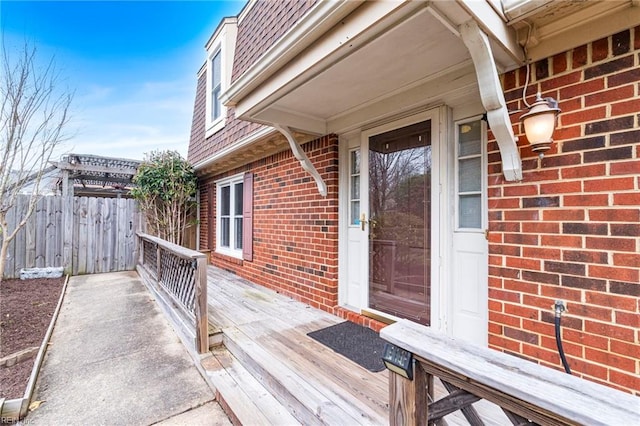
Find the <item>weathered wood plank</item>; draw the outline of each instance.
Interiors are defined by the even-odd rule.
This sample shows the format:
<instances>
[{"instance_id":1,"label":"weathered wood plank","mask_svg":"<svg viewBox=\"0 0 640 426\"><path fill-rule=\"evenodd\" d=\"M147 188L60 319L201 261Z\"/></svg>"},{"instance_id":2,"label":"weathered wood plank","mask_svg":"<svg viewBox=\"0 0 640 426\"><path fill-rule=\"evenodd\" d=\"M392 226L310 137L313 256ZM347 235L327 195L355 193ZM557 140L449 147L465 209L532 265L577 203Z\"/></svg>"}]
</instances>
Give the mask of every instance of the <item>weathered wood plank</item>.
<instances>
[{"instance_id":1,"label":"weathered wood plank","mask_svg":"<svg viewBox=\"0 0 640 426\"><path fill-rule=\"evenodd\" d=\"M87 264L87 242L88 234L90 230L89 225L90 218L89 216L88 197L79 197L77 207L74 212L78 216L77 221L78 229L76 235L74 244L78 253L77 258L78 256L77 269L74 265L74 274L83 274L90 273Z\"/></svg>"},{"instance_id":2,"label":"weathered wood plank","mask_svg":"<svg viewBox=\"0 0 640 426\"><path fill-rule=\"evenodd\" d=\"M91 199L93 203L94 233L89 236L90 239L88 243L88 247L92 247L93 251L91 259L93 260L93 273L98 273L103 272L103 253L104 245L105 221L103 217L104 199L102 198L92 198ZM93 239L93 244L91 243L91 239Z\"/></svg>"},{"instance_id":3,"label":"weathered wood plank","mask_svg":"<svg viewBox=\"0 0 640 426\"><path fill-rule=\"evenodd\" d=\"M402 320L383 329L380 335L385 339L415 354L427 372L495 403L519 415L542 424L587 424L591 425L624 424L640 424L640 415L637 397L617 390L526 361L516 357L456 340L409 321Z\"/></svg>"},{"instance_id":4,"label":"weathered wood plank","mask_svg":"<svg viewBox=\"0 0 640 426\"><path fill-rule=\"evenodd\" d=\"M127 223L127 238L126 264L127 269L133 268L137 262L137 254L139 249L140 251L139 241L136 235L136 232L141 229L141 216L136 204L135 200L127 200L127 217L131 217L134 219L128 221L131 223Z\"/></svg>"},{"instance_id":5,"label":"weathered wood plank","mask_svg":"<svg viewBox=\"0 0 640 426\"><path fill-rule=\"evenodd\" d=\"M427 393L429 376L417 371L420 367L414 363L414 379L410 380L394 373L389 373L389 423L391 426L416 425L426 425L428 416L428 397Z\"/></svg>"},{"instance_id":6,"label":"weathered wood plank","mask_svg":"<svg viewBox=\"0 0 640 426\"><path fill-rule=\"evenodd\" d=\"M246 369L225 349L219 348L213 351L214 358L207 365L207 374L211 379L215 386L219 395L223 395L224 401L231 409L241 424L251 425L256 424L271 424L294 425L299 423L256 379L252 377Z\"/></svg>"},{"instance_id":7,"label":"weathered wood plank","mask_svg":"<svg viewBox=\"0 0 640 426\"><path fill-rule=\"evenodd\" d=\"M13 278L17 277L16 272L16 239L14 238L9 244L8 248L6 261L5 266L5 277L9 278ZM14 207L7 211L6 219L8 227L10 231L14 230L16 225L16 208ZM2 240L1 235L0 240Z\"/></svg>"},{"instance_id":8,"label":"weathered wood plank","mask_svg":"<svg viewBox=\"0 0 640 426\"><path fill-rule=\"evenodd\" d=\"M59 266L53 262L55 262L56 241L56 227L55 204L55 197L51 196L46 196L46 209L47 213L45 225L45 232L46 236L45 247L45 266L50 267Z\"/></svg>"},{"instance_id":9,"label":"weathered wood plank","mask_svg":"<svg viewBox=\"0 0 640 426\"><path fill-rule=\"evenodd\" d=\"M467 421L472 425L484 425L485 423L474 408L474 407L469 405L461 408L461 411ZM460 390L456 387L447 382L442 382L443 385L447 392L451 393Z\"/></svg>"},{"instance_id":10,"label":"weathered wood plank","mask_svg":"<svg viewBox=\"0 0 640 426\"><path fill-rule=\"evenodd\" d=\"M30 268L36 266L36 246L37 242L36 231L37 233L36 224L36 215L32 214L28 219L25 225L26 237L25 247L26 249L26 257L24 267ZM25 206L25 215L28 208L28 206ZM25 217L22 214L21 217Z\"/></svg>"},{"instance_id":11,"label":"weathered wood plank","mask_svg":"<svg viewBox=\"0 0 640 426\"><path fill-rule=\"evenodd\" d=\"M33 215L35 223L35 267L41 268L45 267L46 251L46 225L47 209L46 198L42 197L37 201L35 210Z\"/></svg>"},{"instance_id":12,"label":"weathered wood plank","mask_svg":"<svg viewBox=\"0 0 640 426\"><path fill-rule=\"evenodd\" d=\"M157 244L161 247L165 249L169 250L177 256L182 258L189 259L200 257L206 257L205 254L189 249L180 246L150 235L138 232L137 235L142 238L146 239L153 242Z\"/></svg>"},{"instance_id":13,"label":"weathered wood plank","mask_svg":"<svg viewBox=\"0 0 640 426\"><path fill-rule=\"evenodd\" d=\"M224 343L231 353L242 362L243 366L253 374L266 387L274 394L280 403L296 414L297 419L304 424L359 424L359 419L350 416L338 407L334 403L314 387L304 385L305 381L298 372L294 371L240 331L240 329L224 329ZM296 389L295 398L291 398L290 389Z\"/></svg>"},{"instance_id":14,"label":"weathered wood plank","mask_svg":"<svg viewBox=\"0 0 640 426\"><path fill-rule=\"evenodd\" d=\"M304 375L304 382L299 386L310 386L314 388L347 414L355 418L359 418L361 423L376 424L385 422L387 417L387 372L372 373L349 360L337 354L332 350L309 337L297 326L291 327L273 327L273 321L259 321L237 327L272 355L275 360L282 360L290 368ZM329 325L324 321L320 320L315 322L314 328L322 328Z\"/></svg>"},{"instance_id":15,"label":"weathered wood plank","mask_svg":"<svg viewBox=\"0 0 640 426\"><path fill-rule=\"evenodd\" d=\"M63 258L63 246L64 236L63 207L63 197L55 196L57 197L53 197L54 201L55 215L55 227L54 225L55 233L55 253L53 261L53 265L57 267L62 266L64 267Z\"/></svg>"}]
</instances>

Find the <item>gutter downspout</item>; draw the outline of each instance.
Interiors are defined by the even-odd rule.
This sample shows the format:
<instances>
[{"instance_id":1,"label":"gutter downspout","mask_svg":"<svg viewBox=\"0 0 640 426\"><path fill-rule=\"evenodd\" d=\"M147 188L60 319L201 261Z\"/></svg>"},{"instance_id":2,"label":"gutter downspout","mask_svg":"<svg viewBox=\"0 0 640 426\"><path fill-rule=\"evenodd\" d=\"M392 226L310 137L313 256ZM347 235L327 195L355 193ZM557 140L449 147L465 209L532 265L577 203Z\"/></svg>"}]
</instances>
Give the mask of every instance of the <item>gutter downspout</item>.
<instances>
[{"instance_id":1,"label":"gutter downspout","mask_svg":"<svg viewBox=\"0 0 640 426\"><path fill-rule=\"evenodd\" d=\"M293 133L289 127L276 124L271 125L277 130L284 135L287 140L296 159L298 159L303 169L307 171L314 179L317 185L319 193L325 198L327 195L327 188L326 184L298 142L297 142Z\"/></svg>"},{"instance_id":2,"label":"gutter downspout","mask_svg":"<svg viewBox=\"0 0 640 426\"><path fill-rule=\"evenodd\" d=\"M501 153L503 174L507 181L522 181L522 165L517 144L517 139L514 135L498 74L487 35L481 30L475 21L470 20L460 26L460 35L471 56L476 73L482 104L486 110L489 124L498 144Z\"/></svg>"}]
</instances>

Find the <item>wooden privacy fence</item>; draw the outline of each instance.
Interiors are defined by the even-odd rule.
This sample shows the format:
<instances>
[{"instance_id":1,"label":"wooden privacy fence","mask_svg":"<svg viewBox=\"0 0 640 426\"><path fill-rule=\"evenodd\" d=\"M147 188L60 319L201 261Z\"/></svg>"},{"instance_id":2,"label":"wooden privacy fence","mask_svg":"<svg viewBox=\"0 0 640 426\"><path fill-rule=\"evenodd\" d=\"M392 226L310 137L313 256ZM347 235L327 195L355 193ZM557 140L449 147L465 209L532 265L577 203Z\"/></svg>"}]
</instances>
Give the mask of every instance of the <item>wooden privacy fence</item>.
<instances>
[{"instance_id":1,"label":"wooden privacy fence","mask_svg":"<svg viewBox=\"0 0 640 426\"><path fill-rule=\"evenodd\" d=\"M193 333L195 337L195 348L200 353L205 353L209 350L207 304L207 262L205 254L191 250L150 235L138 233L140 250L140 265L145 271L138 269L142 276L152 283L155 291L161 294L164 303L193 325Z\"/></svg>"},{"instance_id":2,"label":"wooden privacy fence","mask_svg":"<svg viewBox=\"0 0 640 426\"><path fill-rule=\"evenodd\" d=\"M487 400L499 406L513 425L640 425L639 399L635 396L506 354L453 339L443 334L406 320L402 320L380 330L381 337L398 347L412 353L415 361L410 367L413 372L413 381L395 373L389 373L389 399L390 425L415 425L438 424L448 414L460 410L471 426L484 425L483 420L471 404L481 399ZM439 377L450 395L434 401L434 377Z\"/></svg>"},{"instance_id":3,"label":"wooden privacy fence","mask_svg":"<svg viewBox=\"0 0 640 426\"><path fill-rule=\"evenodd\" d=\"M135 234L141 221L135 200L131 199L80 197L69 198L58 196L45 196L39 200L31 217L9 245L4 278L19 278L21 268L64 267L65 273L78 274L110 272L134 269L136 264L137 240ZM28 210L29 195L20 195L14 207L8 211L7 217L10 229L14 228Z\"/></svg>"}]
</instances>

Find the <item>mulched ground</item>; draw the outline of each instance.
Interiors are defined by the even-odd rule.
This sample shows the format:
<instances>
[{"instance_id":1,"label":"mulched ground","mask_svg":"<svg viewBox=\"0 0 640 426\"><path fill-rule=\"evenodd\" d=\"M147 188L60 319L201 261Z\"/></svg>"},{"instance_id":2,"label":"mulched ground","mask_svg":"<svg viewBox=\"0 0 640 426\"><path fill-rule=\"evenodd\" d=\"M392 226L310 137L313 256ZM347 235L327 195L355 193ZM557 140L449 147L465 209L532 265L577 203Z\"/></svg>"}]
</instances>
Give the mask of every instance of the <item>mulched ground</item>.
<instances>
[{"instance_id":1,"label":"mulched ground","mask_svg":"<svg viewBox=\"0 0 640 426\"><path fill-rule=\"evenodd\" d=\"M31 347L40 346L58 302L65 277L56 279L4 280L0 283L0 358ZM34 362L35 356L9 367L0 367L0 396L8 399L19 398L23 396Z\"/></svg>"}]
</instances>

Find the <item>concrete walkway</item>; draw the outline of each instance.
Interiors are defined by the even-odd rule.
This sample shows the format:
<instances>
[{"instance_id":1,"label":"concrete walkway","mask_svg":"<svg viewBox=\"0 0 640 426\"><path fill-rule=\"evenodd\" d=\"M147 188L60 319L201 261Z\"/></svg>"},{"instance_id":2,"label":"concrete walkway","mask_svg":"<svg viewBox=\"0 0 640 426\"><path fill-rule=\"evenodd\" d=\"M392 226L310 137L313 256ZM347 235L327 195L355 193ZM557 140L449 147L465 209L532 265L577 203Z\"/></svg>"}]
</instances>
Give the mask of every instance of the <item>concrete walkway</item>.
<instances>
[{"instance_id":1,"label":"concrete walkway","mask_svg":"<svg viewBox=\"0 0 640 426\"><path fill-rule=\"evenodd\" d=\"M214 400L214 394L197 370L192 359L134 271L73 277L69 281L67 291L39 377L38 384L32 401L44 402L26 417L25 424L48 425L99 425L106 424L149 425L159 423L165 425L230 425L228 419Z\"/></svg>"}]
</instances>

